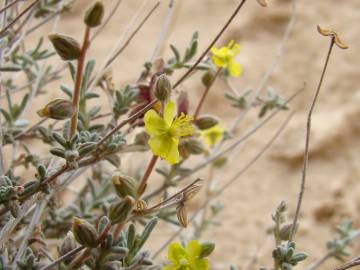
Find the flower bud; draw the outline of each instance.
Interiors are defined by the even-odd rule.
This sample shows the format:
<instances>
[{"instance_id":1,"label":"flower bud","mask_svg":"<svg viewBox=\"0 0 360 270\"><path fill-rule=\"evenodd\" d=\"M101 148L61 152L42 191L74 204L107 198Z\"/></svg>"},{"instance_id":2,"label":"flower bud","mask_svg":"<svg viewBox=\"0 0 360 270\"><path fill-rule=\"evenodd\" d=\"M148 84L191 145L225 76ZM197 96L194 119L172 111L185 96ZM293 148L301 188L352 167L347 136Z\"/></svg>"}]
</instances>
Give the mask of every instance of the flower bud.
<instances>
[{"instance_id":1,"label":"flower bud","mask_svg":"<svg viewBox=\"0 0 360 270\"><path fill-rule=\"evenodd\" d=\"M86 11L84 20L85 24L89 27L96 27L100 25L102 21L104 14L104 6L102 2L103 1L97 1Z\"/></svg>"},{"instance_id":2,"label":"flower bud","mask_svg":"<svg viewBox=\"0 0 360 270\"><path fill-rule=\"evenodd\" d=\"M48 37L51 42L53 45L58 55L65 61L74 60L78 59L80 57L81 47L79 43L73 38L72 37L60 34L50 34Z\"/></svg>"},{"instance_id":3,"label":"flower bud","mask_svg":"<svg viewBox=\"0 0 360 270\"><path fill-rule=\"evenodd\" d=\"M286 224L282 226L281 227L279 233L279 235L280 239L284 241L288 241L290 238L291 233L293 224L291 223L287 224ZM296 231L298 226L295 227L295 233Z\"/></svg>"},{"instance_id":4,"label":"flower bud","mask_svg":"<svg viewBox=\"0 0 360 270\"><path fill-rule=\"evenodd\" d=\"M159 76L156 82L154 95L157 98L161 101L166 101L170 96L172 87L170 82L168 78L165 74L163 74Z\"/></svg>"},{"instance_id":5,"label":"flower bud","mask_svg":"<svg viewBox=\"0 0 360 270\"><path fill-rule=\"evenodd\" d=\"M126 197L128 195L134 198L138 197L137 196L137 183L135 179L122 173L118 171L113 175L111 179L114 187L118 196L122 198Z\"/></svg>"},{"instance_id":6,"label":"flower bud","mask_svg":"<svg viewBox=\"0 0 360 270\"><path fill-rule=\"evenodd\" d=\"M177 101L177 109L178 109L177 113L179 116L182 112L183 113L186 115L188 114L189 108L189 100L187 92L183 91L179 94Z\"/></svg>"},{"instance_id":7,"label":"flower bud","mask_svg":"<svg viewBox=\"0 0 360 270\"><path fill-rule=\"evenodd\" d=\"M137 134L136 133L135 140L135 144L138 145L142 145L146 146L148 145L148 141L150 137L144 130L143 132L141 132Z\"/></svg>"},{"instance_id":8,"label":"flower bud","mask_svg":"<svg viewBox=\"0 0 360 270\"><path fill-rule=\"evenodd\" d=\"M201 252L200 257L202 258L207 257L213 252L215 248L215 244L211 242L205 242L201 244Z\"/></svg>"},{"instance_id":9,"label":"flower bud","mask_svg":"<svg viewBox=\"0 0 360 270\"><path fill-rule=\"evenodd\" d=\"M195 122L195 124L199 129L204 130L211 128L217 125L219 122L218 118L215 117L210 115L205 115L198 117Z\"/></svg>"},{"instance_id":10,"label":"flower bud","mask_svg":"<svg viewBox=\"0 0 360 270\"><path fill-rule=\"evenodd\" d=\"M195 155L203 154L205 150L203 143L199 140L192 138L188 139L181 142L181 147L182 147L186 148L184 149L187 153Z\"/></svg>"},{"instance_id":11,"label":"flower bud","mask_svg":"<svg viewBox=\"0 0 360 270\"><path fill-rule=\"evenodd\" d=\"M73 234L71 231L69 231L66 236L64 240L59 248L59 253L61 257L71 251L77 247L77 244ZM64 260L65 265L66 264L70 263L75 256L75 253L74 255L69 257Z\"/></svg>"},{"instance_id":12,"label":"flower bud","mask_svg":"<svg viewBox=\"0 0 360 270\"><path fill-rule=\"evenodd\" d=\"M97 232L94 226L93 226L88 222L79 218L75 217L73 223L72 227L72 231L77 242L82 245L88 247L96 247L97 245Z\"/></svg>"},{"instance_id":13,"label":"flower bud","mask_svg":"<svg viewBox=\"0 0 360 270\"><path fill-rule=\"evenodd\" d=\"M110 207L109 214L109 220L110 218L112 224L116 224L120 223L121 224L126 222L129 216L134 208L135 204L135 200L131 197L127 196L119 202L111 205Z\"/></svg>"},{"instance_id":14,"label":"flower bud","mask_svg":"<svg viewBox=\"0 0 360 270\"><path fill-rule=\"evenodd\" d=\"M209 70L204 74L202 78L202 82L205 87L210 87L214 80L215 76L215 71L211 69L212 70Z\"/></svg>"},{"instance_id":15,"label":"flower bud","mask_svg":"<svg viewBox=\"0 0 360 270\"><path fill-rule=\"evenodd\" d=\"M58 120L62 120L67 119L72 117L75 111L75 107L73 105L71 101L63 99L55 99L47 104L45 107L37 111L38 115L41 117L45 117Z\"/></svg>"}]
</instances>

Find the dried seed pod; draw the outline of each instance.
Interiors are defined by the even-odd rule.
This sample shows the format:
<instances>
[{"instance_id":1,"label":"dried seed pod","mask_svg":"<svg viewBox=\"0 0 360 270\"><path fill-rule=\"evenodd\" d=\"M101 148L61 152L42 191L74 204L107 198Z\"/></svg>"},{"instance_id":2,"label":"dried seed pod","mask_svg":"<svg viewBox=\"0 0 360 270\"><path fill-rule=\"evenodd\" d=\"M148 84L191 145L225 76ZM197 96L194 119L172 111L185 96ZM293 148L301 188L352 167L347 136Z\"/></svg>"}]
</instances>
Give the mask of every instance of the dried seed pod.
<instances>
[{"instance_id":1,"label":"dried seed pod","mask_svg":"<svg viewBox=\"0 0 360 270\"><path fill-rule=\"evenodd\" d=\"M185 201L187 201L194 197L200 190L201 189L203 184L203 180L199 179L197 181L190 186L183 192L184 200Z\"/></svg>"},{"instance_id":2,"label":"dried seed pod","mask_svg":"<svg viewBox=\"0 0 360 270\"><path fill-rule=\"evenodd\" d=\"M63 60L68 61L79 59L81 51L81 47L79 43L73 38L69 36L61 34L50 34L48 37L49 39L53 45L57 53Z\"/></svg>"},{"instance_id":3,"label":"dried seed pod","mask_svg":"<svg viewBox=\"0 0 360 270\"><path fill-rule=\"evenodd\" d=\"M257 0L258 3L263 7L267 7L267 5L268 5L266 0Z\"/></svg>"},{"instance_id":4,"label":"dried seed pod","mask_svg":"<svg viewBox=\"0 0 360 270\"><path fill-rule=\"evenodd\" d=\"M185 228L187 227L188 223L187 214L187 210L185 204L181 203L177 206L176 211L177 217L180 224Z\"/></svg>"},{"instance_id":5,"label":"dried seed pod","mask_svg":"<svg viewBox=\"0 0 360 270\"><path fill-rule=\"evenodd\" d=\"M47 104L45 107L37 111L37 114L41 117L45 117L58 120L62 120L67 119L72 117L75 112L75 108L73 105L71 101L63 99L55 99Z\"/></svg>"},{"instance_id":6,"label":"dried seed pod","mask_svg":"<svg viewBox=\"0 0 360 270\"><path fill-rule=\"evenodd\" d=\"M82 245L88 247L96 247L97 245L97 239L98 235L96 230L95 227L85 220L75 217L73 223L72 227L72 231L77 242Z\"/></svg>"},{"instance_id":7,"label":"dried seed pod","mask_svg":"<svg viewBox=\"0 0 360 270\"><path fill-rule=\"evenodd\" d=\"M139 199L140 200L136 200L136 205L135 207L137 211L143 211L147 209L148 205L146 201Z\"/></svg>"},{"instance_id":8,"label":"dried seed pod","mask_svg":"<svg viewBox=\"0 0 360 270\"><path fill-rule=\"evenodd\" d=\"M86 11L84 20L85 24L89 27L96 27L100 25L102 21L104 14L104 6L102 2L103 1L97 1Z\"/></svg>"},{"instance_id":9,"label":"dried seed pod","mask_svg":"<svg viewBox=\"0 0 360 270\"><path fill-rule=\"evenodd\" d=\"M334 43L340 48L343 49L347 49L350 47L342 41L339 36L337 32L336 31L324 28L323 28L318 25L317 28L318 32L322 35L325 36L329 36L333 38L334 39Z\"/></svg>"}]
</instances>

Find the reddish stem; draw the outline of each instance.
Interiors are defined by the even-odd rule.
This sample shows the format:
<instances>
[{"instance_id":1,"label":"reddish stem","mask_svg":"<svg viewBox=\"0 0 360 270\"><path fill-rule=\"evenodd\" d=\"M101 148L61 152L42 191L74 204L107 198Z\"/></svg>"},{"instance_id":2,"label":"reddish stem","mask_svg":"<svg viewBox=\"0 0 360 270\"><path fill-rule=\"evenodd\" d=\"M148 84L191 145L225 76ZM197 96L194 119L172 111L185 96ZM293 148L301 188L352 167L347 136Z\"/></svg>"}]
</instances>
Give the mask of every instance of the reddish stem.
<instances>
[{"instance_id":1,"label":"reddish stem","mask_svg":"<svg viewBox=\"0 0 360 270\"><path fill-rule=\"evenodd\" d=\"M75 133L76 133L78 120L79 106L81 88L82 76L83 70L86 57L86 53L89 46L90 32L90 28L86 27L82 46L80 56L78 60L77 70L76 75L75 84L72 103L75 108L75 112L71 119L70 129L69 134L69 139L71 139Z\"/></svg>"},{"instance_id":2,"label":"reddish stem","mask_svg":"<svg viewBox=\"0 0 360 270\"><path fill-rule=\"evenodd\" d=\"M138 188L138 195L140 196L144 193L147 183L148 179L152 172L158 159L158 156L153 155L152 159L150 161L143 177Z\"/></svg>"},{"instance_id":3,"label":"reddish stem","mask_svg":"<svg viewBox=\"0 0 360 270\"><path fill-rule=\"evenodd\" d=\"M213 85L216 79L219 75L222 69L220 68L218 68L218 69L212 80L207 87L206 87L204 92L196 108L194 115L194 120L196 120L200 112L202 106L207 96L209 91Z\"/></svg>"}]
</instances>

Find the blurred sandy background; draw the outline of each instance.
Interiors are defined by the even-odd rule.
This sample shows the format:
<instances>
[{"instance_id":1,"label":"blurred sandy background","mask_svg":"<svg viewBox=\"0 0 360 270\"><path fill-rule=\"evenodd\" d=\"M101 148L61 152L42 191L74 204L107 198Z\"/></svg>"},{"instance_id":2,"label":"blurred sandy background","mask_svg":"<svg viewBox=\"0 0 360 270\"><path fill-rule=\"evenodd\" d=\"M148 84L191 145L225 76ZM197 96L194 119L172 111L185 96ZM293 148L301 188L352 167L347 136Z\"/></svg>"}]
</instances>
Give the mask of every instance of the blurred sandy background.
<instances>
[{"instance_id":1,"label":"blurred sandy background","mask_svg":"<svg viewBox=\"0 0 360 270\"><path fill-rule=\"evenodd\" d=\"M296 238L299 249L310 254L307 264L326 252L325 243L331 236L335 225L344 218L352 218L356 225L360 226L359 168L360 96L360 27L360 0L325 0L311 1L299 0L295 26L286 45L279 65L268 82L277 92L287 97L306 84L306 89L290 107L297 109L297 113L286 130L267 154L218 199L225 207L218 219L220 226L211 226L202 239L216 241L216 250L212 257L213 269L227 269L233 264L243 269L255 254L260 255L254 267L264 266L271 267L272 236L266 236L266 230L271 224L271 214L281 200L288 201L290 216L294 212L301 173L306 113L317 84L328 46L328 39L319 35L316 30L316 24L336 29L351 49L343 51L335 47L314 116L311 149L311 156L306 193L300 220L301 226ZM255 0L249 0L219 44L225 43L230 39L238 40L242 47L237 60L243 65L244 75L231 82L240 93L249 87L256 87L274 57L291 14L291 0L269 0L269 8L261 8ZM239 0L177 0L174 17L166 44L162 49L165 56L171 55L168 44L172 43L182 48L186 46L194 31L200 31L200 51L208 45L232 12ZM167 8L168 0L162 0L160 7L122 55L117 60L113 70L116 83L124 85L138 76L144 61L148 59L156 41ZM107 55L133 15L142 4L143 0L123 0L118 12L92 46L89 54L101 61ZM275 118L232 156L232 162L221 171L215 173L217 183L224 181L256 154L286 117L286 112ZM226 85L220 82L213 89L203 112L211 112L224 118L226 123L230 123L237 111L228 107L222 98ZM58 24L58 30L81 39L83 28L81 22L82 9L91 1L78 0L72 13L62 16ZM203 90L197 75L180 87L190 93L195 102ZM173 230L166 227L153 234L152 246L158 247ZM246 130L256 119L256 113L250 113L240 126L237 135ZM59 96L58 84L54 84L53 97ZM360 244L355 244L355 256L360 254ZM323 269L330 269L336 262L331 260ZM146 11L156 2L149 0ZM105 0L110 7L114 1ZM43 31L49 31L50 27L44 27ZM205 171L199 175L206 177Z\"/></svg>"}]
</instances>

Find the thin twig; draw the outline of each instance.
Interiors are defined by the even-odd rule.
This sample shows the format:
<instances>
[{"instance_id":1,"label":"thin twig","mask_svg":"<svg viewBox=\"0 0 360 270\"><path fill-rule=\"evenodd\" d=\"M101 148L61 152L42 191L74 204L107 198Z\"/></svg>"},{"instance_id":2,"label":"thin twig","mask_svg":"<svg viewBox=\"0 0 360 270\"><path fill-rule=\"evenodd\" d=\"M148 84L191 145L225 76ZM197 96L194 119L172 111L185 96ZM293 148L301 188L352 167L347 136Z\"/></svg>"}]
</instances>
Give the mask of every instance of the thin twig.
<instances>
[{"instance_id":1,"label":"thin twig","mask_svg":"<svg viewBox=\"0 0 360 270\"><path fill-rule=\"evenodd\" d=\"M22 257L26 249L28 244L28 240L31 236L35 227L38 223L41 217L43 211L47 203L47 201L42 201L44 202L38 202L37 204L30 223L28 226L25 234L22 241L17 253L13 261L12 268L13 269L15 270L17 267L17 263Z\"/></svg>"},{"instance_id":2,"label":"thin twig","mask_svg":"<svg viewBox=\"0 0 360 270\"><path fill-rule=\"evenodd\" d=\"M219 32L210 44L204 51L194 64L190 67L186 73L174 84L173 89L177 88L195 69L196 68L211 49L220 38L231 23L237 15L243 6L245 4L246 0L242 0L234 11L233 13Z\"/></svg>"},{"instance_id":3,"label":"thin twig","mask_svg":"<svg viewBox=\"0 0 360 270\"><path fill-rule=\"evenodd\" d=\"M2 8L0 10L0 14L7 10L7 9L11 7L15 4L20 1L24 1L22 0L14 0L14 1L6 5Z\"/></svg>"},{"instance_id":4,"label":"thin twig","mask_svg":"<svg viewBox=\"0 0 360 270\"><path fill-rule=\"evenodd\" d=\"M336 270L344 270L352 268L360 265L360 259L359 257L357 258L351 262L348 263L340 267L333 269Z\"/></svg>"},{"instance_id":5,"label":"thin twig","mask_svg":"<svg viewBox=\"0 0 360 270\"><path fill-rule=\"evenodd\" d=\"M34 7L40 0L36 0L26 8L12 21L6 26L2 29L0 31L0 37L4 35L3 34L15 24L20 18Z\"/></svg>"},{"instance_id":6,"label":"thin twig","mask_svg":"<svg viewBox=\"0 0 360 270\"><path fill-rule=\"evenodd\" d=\"M174 14L175 0L169 0L169 3L167 11L164 19L162 23L161 29L157 39L156 44L151 54L150 58L150 62L153 62L156 57L158 56L161 45L166 37L167 34L169 29L170 24L172 20L173 14Z\"/></svg>"},{"instance_id":7,"label":"thin twig","mask_svg":"<svg viewBox=\"0 0 360 270\"><path fill-rule=\"evenodd\" d=\"M194 119L195 121L198 117L203 104L211 88L222 70L222 68L218 68L217 71L211 81L206 87L195 110L194 115Z\"/></svg>"},{"instance_id":8,"label":"thin twig","mask_svg":"<svg viewBox=\"0 0 360 270\"><path fill-rule=\"evenodd\" d=\"M90 80L89 92L90 90L91 92L99 80L106 72L113 62L119 55L119 51L123 51L129 44L130 42L133 38L138 32L158 6L159 6L160 2L158 1L154 7L149 11L147 15L142 21L139 25L132 33L125 43L121 45L124 39L128 32L132 27L138 17L139 17L142 10L146 5L146 3L150 0L145 0L144 2L134 16L133 16L125 30L120 36L120 37L117 42L112 51L106 59L105 63L103 64L95 76L95 77Z\"/></svg>"},{"instance_id":9,"label":"thin twig","mask_svg":"<svg viewBox=\"0 0 360 270\"><path fill-rule=\"evenodd\" d=\"M290 234L289 241L292 241L295 233L298 220L302 203L304 192L305 191L306 177L309 155L309 146L310 140L311 126L312 114L319 95L322 84L325 74L327 68L334 43L334 38L331 38L329 49L327 55L321 76L317 89L309 110L307 118L305 143L304 158L300 188L296 210Z\"/></svg>"}]
</instances>

